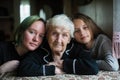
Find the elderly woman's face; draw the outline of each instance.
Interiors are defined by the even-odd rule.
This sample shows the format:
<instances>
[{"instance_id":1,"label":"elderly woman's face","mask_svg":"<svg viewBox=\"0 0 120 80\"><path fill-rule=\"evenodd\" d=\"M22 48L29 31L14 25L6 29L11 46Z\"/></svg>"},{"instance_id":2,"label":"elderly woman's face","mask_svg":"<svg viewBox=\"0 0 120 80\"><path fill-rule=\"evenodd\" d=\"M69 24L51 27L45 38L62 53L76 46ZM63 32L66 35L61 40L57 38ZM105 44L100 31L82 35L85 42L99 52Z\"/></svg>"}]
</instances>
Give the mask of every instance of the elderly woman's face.
<instances>
[{"instance_id":1,"label":"elderly woman's face","mask_svg":"<svg viewBox=\"0 0 120 80\"><path fill-rule=\"evenodd\" d=\"M59 52L60 53L65 51L67 45L70 41L70 30L67 29L63 27L51 27L48 32L47 39L48 37L48 42L52 51L55 52Z\"/></svg>"}]
</instances>

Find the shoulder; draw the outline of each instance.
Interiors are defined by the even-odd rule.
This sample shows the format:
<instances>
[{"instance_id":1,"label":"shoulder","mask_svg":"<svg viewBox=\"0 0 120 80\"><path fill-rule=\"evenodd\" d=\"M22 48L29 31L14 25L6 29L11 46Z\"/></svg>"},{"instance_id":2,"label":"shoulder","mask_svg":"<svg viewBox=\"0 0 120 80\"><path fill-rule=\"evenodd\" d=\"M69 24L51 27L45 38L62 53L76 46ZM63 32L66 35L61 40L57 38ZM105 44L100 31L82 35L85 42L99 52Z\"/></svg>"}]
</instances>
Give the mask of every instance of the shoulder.
<instances>
[{"instance_id":1,"label":"shoulder","mask_svg":"<svg viewBox=\"0 0 120 80\"><path fill-rule=\"evenodd\" d=\"M72 38L70 42L67 46L67 50L69 50L69 51L74 49L78 47L79 45L78 44L80 43L78 43L73 39Z\"/></svg>"},{"instance_id":2,"label":"shoulder","mask_svg":"<svg viewBox=\"0 0 120 80\"><path fill-rule=\"evenodd\" d=\"M73 48L77 48L78 47L79 48L83 45L81 44L74 39L71 39L71 41L69 45L70 47L73 46Z\"/></svg>"},{"instance_id":3,"label":"shoulder","mask_svg":"<svg viewBox=\"0 0 120 80\"><path fill-rule=\"evenodd\" d=\"M111 42L111 39L105 35L103 34L99 34L101 35L98 35L96 39L95 38L96 42L107 42L105 41L109 42L107 41Z\"/></svg>"},{"instance_id":4,"label":"shoulder","mask_svg":"<svg viewBox=\"0 0 120 80\"><path fill-rule=\"evenodd\" d=\"M88 51L84 51L83 49L83 45L76 41L77 40L72 39L72 40L69 45L69 49L70 53L75 55L78 54L82 54L83 52L83 54L87 53L91 53Z\"/></svg>"},{"instance_id":5,"label":"shoulder","mask_svg":"<svg viewBox=\"0 0 120 80\"><path fill-rule=\"evenodd\" d=\"M97 38L108 39L109 39L106 35L102 34L99 34Z\"/></svg>"},{"instance_id":6,"label":"shoulder","mask_svg":"<svg viewBox=\"0 0 120 80\"><path fill-rule=\"evenodd\" d=\"M3 49L14 47L14 46L13 42L7 41L3 41L1 42L0 43L0 48L5 48Z\"/></svg>"},{"instance_id":7,"label":"shoulder","mask_svg":"<svg viewBox=\"0 0 120 80\"><path fill-rule=\"evenodd\" d=\"M43 57L47 55L48 55L49 51L46 47L42 46L39 47L39 48L33 51L29 52L28 56L29 55L31 57L37 57L35 58L39 57L37 58Z\"/></svg>"}]
</instances>

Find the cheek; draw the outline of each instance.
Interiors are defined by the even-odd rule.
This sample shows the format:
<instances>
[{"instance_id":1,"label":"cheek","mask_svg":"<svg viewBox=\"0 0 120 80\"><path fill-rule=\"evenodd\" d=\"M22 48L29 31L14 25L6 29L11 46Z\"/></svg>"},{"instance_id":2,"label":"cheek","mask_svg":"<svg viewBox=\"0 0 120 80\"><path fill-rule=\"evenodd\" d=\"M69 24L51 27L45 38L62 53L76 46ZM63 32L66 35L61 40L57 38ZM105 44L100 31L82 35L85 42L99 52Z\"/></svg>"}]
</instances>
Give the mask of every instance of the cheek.
<instances>
[{"instance_id":1,"label":"cheek","mask_svg":"<svg viewBox=\"0 0 120 80\"><path fill-rule=\"evenodd\" d=\"M90 37L91 39L93 36L92 31L91 33L89 30L88 34Z\"/></svg>"},{"instance_id":2,"label":"cheek","mask_svg":"<svg viewBox=\"0 0 120 80\"><path fill-rule=\"evenodd\" d=\"M28 35L30 34L25 33L23 37L23 42L27 42L26 43L30 41L32 37L33 36Z\"/></svg>"},{"instance_id":3,"label":"cheek","mask_svg":"<svg viewBox=\"0 0 120 80\"><path fill-rule=\"evenodd\" d=\"M71 37L64 39L63 41L65 45L69 44L71 39L69 38Z\"/></svg>"},{"instance_id":4,"label":"cheek","mask_svg":"<svg viewBox=\"0 0 120 80\"><path fill-rule=\"evenodd\" d=\"M47 40L48 38L48 42L51 46L53 44L53 40L52 37L48 37Z\"/></svg>"},{"instance_id":5,"label":"cheek","mask_svg":"<svg viewBox=\"0 0 120 80\"><path fill-rule=\"evenodd\" d=\"M47 40L48 38L48 42L54 42L55 40L55 36L51 35L48 35Z\"/></svg>"},{"instance_id":6,"label":"cheek","mask_svg":"<svg viewBox=\"0 0 120 80\"><path fill-rule=\"evenodd\" d=\"M23 45L26 46L28 45L29 41L30 40L24 37L23 40Z\"/></svg>"},{"instance_id":7,"label":"cheek","mask_svg":"<svg viewBox=\"0 0 120 80\"><path fill-rule=\"evenodd\" d=\"M26 34L25 34L23 38L24 41L29 41L30 40L30 36Z\"/></svg>"},{"instance_id":8,"label":"cheek","mask_svg":"<svg viewBox=\"0 0 120 80\"><path fill-rule=\"evenodd\" d=\"M75 35L74 33L74 36L76 39L80 38L80 35L76 33Z\"/></svg>"},{"instance_id":9,"label":"cheek","mask_svg":"<svg viewBox=\"0 0 120 80\"><path fill-rule=\"evenodd\" d=\"M43 40L41 40L37 43L40 45L42 44Z\"/></svg>"},{"instance_id":10,"label":"cheek","mask_svg":"<svg viewBox=\"0 0 120 80\"><path fill-rule=\"evenodd\" d=\"M48 42L50 44L52 44L52 40L49 39Z\"/></svg>"}]
</instances>

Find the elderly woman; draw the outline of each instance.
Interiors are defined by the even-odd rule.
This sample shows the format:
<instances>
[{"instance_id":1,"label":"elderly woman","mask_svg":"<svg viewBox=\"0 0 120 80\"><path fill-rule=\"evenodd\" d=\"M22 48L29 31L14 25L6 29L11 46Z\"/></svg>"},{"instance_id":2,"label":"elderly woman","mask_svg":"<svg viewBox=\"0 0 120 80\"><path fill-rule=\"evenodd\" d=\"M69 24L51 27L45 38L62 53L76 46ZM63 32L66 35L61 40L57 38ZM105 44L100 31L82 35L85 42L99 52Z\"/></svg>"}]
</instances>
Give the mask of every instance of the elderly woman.
<instances>
[{"instance_id":1,"label":"elderly woman","mask_svg":"<svg viewBox=\"0 0 120 80\"><path fill-rule=\"evenodd\" d=\"M48 20L47 25L47 36L46 34L47 41L45 42L44 43L40 49L32 53L23 60L20 65L18 75L21 76L38 76L49 75L62 74L66 73L67 74L83 74L90 75L97 74L98 70L98 67L94 60L90 57L89 52L83 53L79 44L74 42L72 39L74 31L74 26L72 22L66 15L62 14L58 15L57 15L52 18Z\"/></svg>"}]
</instances>

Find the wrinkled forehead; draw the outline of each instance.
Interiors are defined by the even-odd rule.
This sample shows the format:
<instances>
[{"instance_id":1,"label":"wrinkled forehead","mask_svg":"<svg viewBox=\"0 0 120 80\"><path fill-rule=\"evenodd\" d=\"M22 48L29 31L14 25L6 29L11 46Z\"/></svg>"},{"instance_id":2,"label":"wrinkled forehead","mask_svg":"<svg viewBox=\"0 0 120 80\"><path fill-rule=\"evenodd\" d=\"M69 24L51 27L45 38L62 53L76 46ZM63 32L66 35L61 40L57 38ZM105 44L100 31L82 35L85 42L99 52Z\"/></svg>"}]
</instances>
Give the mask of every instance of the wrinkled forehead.
<instances>
[{"instance_id":1,"label":"wrinkled forehead","mask_svg":"<svg viewBox=\"0 0 120 80\"><path fill-rule=\"evenodd\" d=\"M65 32L69 32L70 34L70 30L67 28L63 26L51 26L48 30L49 32L56 31Z\"/></svg>"}]
</instances>

